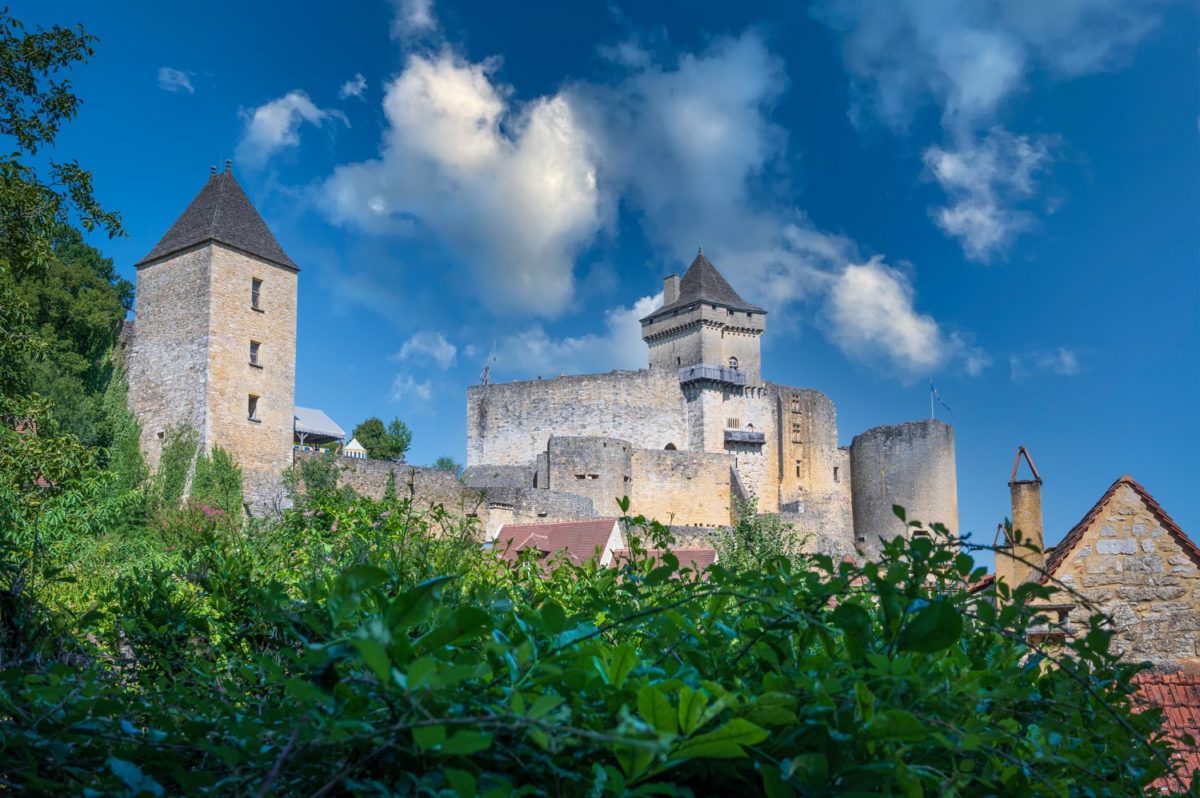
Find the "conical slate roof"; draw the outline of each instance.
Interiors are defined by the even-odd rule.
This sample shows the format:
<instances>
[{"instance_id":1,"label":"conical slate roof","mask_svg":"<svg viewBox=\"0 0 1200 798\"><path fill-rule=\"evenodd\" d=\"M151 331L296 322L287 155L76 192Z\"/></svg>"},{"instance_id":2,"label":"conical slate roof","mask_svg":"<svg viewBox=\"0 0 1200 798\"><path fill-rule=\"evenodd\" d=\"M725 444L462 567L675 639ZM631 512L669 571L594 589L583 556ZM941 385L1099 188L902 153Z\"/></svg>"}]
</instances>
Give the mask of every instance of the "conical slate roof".
<instances>
[{"instance_id":1,"label":"conical slate roof","mask_svg":"<svg viewBox=\"0 0 1200 798\"><path fill-rule=\"evenodd\" d=\"M646 319L652 319L671 311L698 303L708 303L740 311L748 311L766 314L765 310L744 300L730 285L707 258L701 249L681 280L679 286L679 296L677 300L658 309Z\"/></svg>"},{"instance_id":2,"label":"conical slate roof","mask_svg":"<svg viewBox=\"0 0 1200 798\"><path fill-rule=\"evenodd\" d=\"M158 243L136 266L158 260L195 245L210 241L216 241L284 267L298 271L298 267L286 254L234 177L227 161L225 171L219 174L214 171L205 185Z\"/></svg>"}]
</instances>

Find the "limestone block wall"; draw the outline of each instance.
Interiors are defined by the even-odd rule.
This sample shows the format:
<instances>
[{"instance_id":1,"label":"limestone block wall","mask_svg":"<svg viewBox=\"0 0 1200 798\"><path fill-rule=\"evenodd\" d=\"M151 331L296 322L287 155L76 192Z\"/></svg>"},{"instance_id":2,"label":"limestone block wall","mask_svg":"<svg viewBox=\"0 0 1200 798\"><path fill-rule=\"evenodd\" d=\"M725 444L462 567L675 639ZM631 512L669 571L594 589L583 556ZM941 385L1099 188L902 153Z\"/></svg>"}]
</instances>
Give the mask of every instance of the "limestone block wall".
<instances>
[{"instance_id":1,"label":"limestone block wall","mask_svg":"<svg viewBox=\"0 0 1200 798\"><path fill-rule=\"evenodd\" d=\"M731 454L719 453L649 449L635 449L632 453L631 464L633 475L631 499L631 513L644 515L666 524L704 527L730 525L732 504L731 479L734 458Z\"/></svg>"},{"instance_id":2,"label":"limestone block wall","mask_svg":"<svg viewBox=\"0 0 1200 798\"><path fill-rule=\"evenodd\" d=\"M586 497L600 513L618 514L617 499L631 494L631 458L632 444L626 440L602 437L575 437L553 436L548 443L549 489Z\"/></svg>"},{"instance_id":3,"label":"limestone block wall","mask_svg":"<svg viewBox=\"0 0 1200 798\"><path fill-rule=\"evenodd\" d=\"M214 441L232 453L243 468L246 499L259 504L272 504L282 493L281 476L290 465L292 456L297 312L297 272L214 243L210 245L210 294L206 442L210 448ZM251 304L251 284L253 279L262 280L257 310ZM249 395L258 396L256 421L248 417ZM250 342L259 343L259 365L250 364Z\"/></svg>"},{"instance_id":4,"label":"limestone block wall","mask_svg":"<svg viewBox=\"0 0 1200 798\"><path fill-rule=\"evenodd\" d=\"M468 389L467 413L467 465L490 464L523 465L536 462L538 455L545 452L550 435L615 437L635 441L641 446L660 449L673 442L679 447L685 436L683 402L676 372L658 369L619 371L604 374L558 377L554 379L475 386Z\"/></svg>"},{"instance_id":5,"label":"limestone block wall","mask_svg":"<svg viewBox=\"0 0 1200 798\"><path fill-rule=\"evenodd\" d=\"M341 456L334 456L339 472L339 485L348 485L360 495L376 499L383 497L390 474L395 473L396 497L411 499L415 507L425 511L435 505L441 505L448 512L461 516L479 514L484 502L484 492L467 487L452 473L442 469L398 463ZM296 461L331 456L312 452L295 452Z\"/></svg>"},{"instance_id":6,"label":"limestone block wall","mask_svg":"<svg viewBox=\"0 0 1200 798\"><path fill-rule=\"evenodd\" d=\"M1148 660L1160 664L1200 665L1200 560L1169 534L1133 488L1122 484L1089 525L1053 576L1088 599L1096 609L1089 609L1079 601L1070 616L1074 629L1086 629L1087 618L1097 609L1112 617L1117 634L1113 644L1126 660Z\"/></svg>"},{"instance_id":7,"label":"limestone block wall","mask_svg":"<svg viewBox=\"0 0 1200 798\"><path fill-rule=\"evenodd\" d=\"M689 323L681 323L669 318L667 322L658 322L648 325L643 325L643 337L652 336L646 339L649 349L648 361L651 368L660 368L668 372L677 373L679 368L701 362L701 341L699 335L694 334L698 327L698 318Z\"/></svg>"},{"instance_id":8,"label":"limestone block wall","mask_svg":"<svg viewBox=\"0 0 1200 798\"><path fill-rule=\"evenodd\" d=\"M941 421L924 420L874 428L854 438L850 448L853 522L857 544L866 556L877 556L881 549L880 538L888 540L908 530L893 512L893 505L904 505L909 520L920 520L927 525L936 522L944 524L952 535L958 535L958 526L954 429Z\"/></svg>"},{"instance_id":9,"label":"limestone block wall","mask_svg":"<svg viewBox=\"0 0 1200 798\"><path fill-rule=\"evenodd\" d=\"M465 469L463 475L463 482L470 487L479 488L530 488L535 486L535 472L533 467L529 465L505 465L486 464L471 466Z\"/></svg>"},{"instance_id":10,"label":"limestone block wall","mask_svg":"<svg viewBox=\"0 0 1200 798\"><path fill-rule=\"evenodd\" d=\"M588 498L546 489L510 488L490 488L483 491L485 503L484 512L480 513L483 520L490 537L494 537L500 526L506 523L545 523L586 519L604 516L616 516L616 512L598 513Z\"/></svg>"},{"instance_id":11,"label":"limestone block wall","mask_svg":"<svg viewBox=\"0 0 1200 798\"><path fill-rule=\"evenodd\" d=\"M210 253L208 247L198 247L138 269L136 279L134 335L126 355L127 374L129 382L128 402L141 427L141 448L150 469L157 467L163 441L157 434L179 426L193 427L204 434L206 427L206 391L208 362L209 310L208 306Z\"/></svg>"}]
</instances>

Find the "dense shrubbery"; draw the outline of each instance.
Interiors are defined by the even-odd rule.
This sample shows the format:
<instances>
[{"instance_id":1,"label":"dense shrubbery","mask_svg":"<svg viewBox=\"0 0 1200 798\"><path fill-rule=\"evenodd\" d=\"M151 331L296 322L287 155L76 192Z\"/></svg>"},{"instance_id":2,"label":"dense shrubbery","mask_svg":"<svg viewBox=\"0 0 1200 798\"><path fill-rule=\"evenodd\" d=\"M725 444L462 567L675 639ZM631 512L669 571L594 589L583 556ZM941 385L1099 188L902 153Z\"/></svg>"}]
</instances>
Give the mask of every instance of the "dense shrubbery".
<instances>
[{"instance_id":1,"label":"dense shrubbery","mask_svg":"<svg viewBox=\"0 0 1200 798\"><path fill-rule=\"evenodd\" d=\"M1163 771L1166 748L1155 740L1156 713L1129 712L1129 667L1107 654L1107 634L1098 629L1051 655L1027 648L1019 631L1031 619L1026 600L1047 589L1027 586L1002 610L962 589L979 572L968 557L934 537L890 544L882 562L861 567L775 555L739 571L716 567L702 577L643 559L622 572L589 565L546 572L534 561L509 569L476 544L476 529L460 526L458 535L433 535L447 520L395 499L377 502L329 490L310 495L276 522L241 527L226 514L194 503L159 514L160 523L114 540L99 529L73 532L74 547L60 552L53 579L34 591L40 622L25 629L24 658L0 670L0 716L9 730L0 753L0 777L13 789L78 794L409 794L720 795L749 790L774 795L894 794L1131 795ZM648 539L663 530L636 526Z\"/></svg>"}]
</instances>

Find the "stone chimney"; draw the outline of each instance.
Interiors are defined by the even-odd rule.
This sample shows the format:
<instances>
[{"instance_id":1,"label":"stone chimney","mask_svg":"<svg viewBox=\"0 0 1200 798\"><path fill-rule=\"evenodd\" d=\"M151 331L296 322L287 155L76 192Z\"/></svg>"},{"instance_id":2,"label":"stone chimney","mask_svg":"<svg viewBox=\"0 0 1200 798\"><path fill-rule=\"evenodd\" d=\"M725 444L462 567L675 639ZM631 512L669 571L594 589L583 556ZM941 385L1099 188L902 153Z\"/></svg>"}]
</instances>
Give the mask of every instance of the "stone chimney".
<instances>
[{"instance_id":1,"label":"stone chimney","mask_svg":"<svg viewBox=\"0 0 1200 798\"><path fill-rule=\"evenodd\" d=\"M676 274L672 274L665 277L663 283L663 302L664 306L676 301L679 297L680 276Z\"/></svg>"},{"instance_id":2,"label":"stone chimney","mask_svg":"<svg viewBox=\"0 0 1200 798\"><path fill-rule=\"evenodd\" d=\"M1018 450L1010 483L1011 511L1013 540L998 541L1006 545L1008 557L997 551L997 579L1005 579L1012 589L1023 582L1039 579L1045 567L1044 538L1041 495L1042 480L1027 450L1022 445ZM1033 479L1018 479L1017 475L1022 457L1026 460ZM1030 545L1037 548L1037 553L1028 549ZM1013 541L1019 537L1021 543L1014 545Z\"/></svg>"}]
</instances>

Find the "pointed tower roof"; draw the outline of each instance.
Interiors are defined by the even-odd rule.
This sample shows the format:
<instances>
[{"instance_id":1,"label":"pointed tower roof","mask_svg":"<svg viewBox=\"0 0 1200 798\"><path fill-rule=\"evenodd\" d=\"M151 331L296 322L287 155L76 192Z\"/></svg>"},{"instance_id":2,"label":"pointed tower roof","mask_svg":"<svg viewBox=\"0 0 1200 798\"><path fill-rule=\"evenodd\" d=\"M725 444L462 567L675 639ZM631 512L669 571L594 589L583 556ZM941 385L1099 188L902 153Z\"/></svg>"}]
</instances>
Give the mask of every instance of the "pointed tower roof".
<instances>
[{"instance_id":1,"label":"pointed tower roof","mask_svg":"<svg viewBox=\"0 0 1200 798\"><path fill-rule=\"evenodd\" d=\"M746 301L736 292L708 259L700 248L696 257L679 283L679 296L677 300L658 309L643 320L652 319L671 311L699 303L707 303L721 306L735 310L766 314L765 310Z\"/></svg>"},{"instance_id":2,"label":"pointed tower roof","mask_svg":"<svg viewBox=\"0 0 1200 798\"><path fill-rule=\"evenodd\" d=\"M214 167L208 181L155 247L135 265L139 267L201 243L215 241L295 271L300 270L284 251L233 175L228 160L225 170L218 174Z\"/></svg>"}]
</instances>

